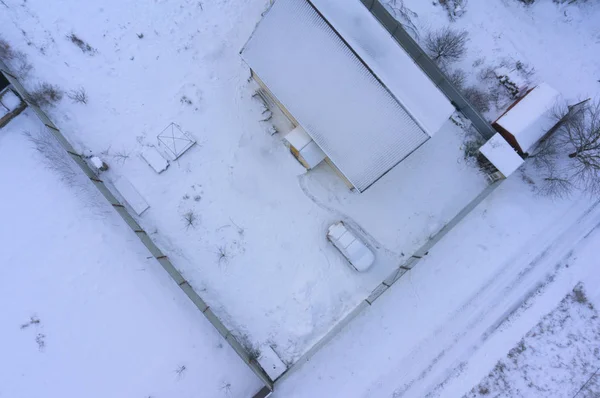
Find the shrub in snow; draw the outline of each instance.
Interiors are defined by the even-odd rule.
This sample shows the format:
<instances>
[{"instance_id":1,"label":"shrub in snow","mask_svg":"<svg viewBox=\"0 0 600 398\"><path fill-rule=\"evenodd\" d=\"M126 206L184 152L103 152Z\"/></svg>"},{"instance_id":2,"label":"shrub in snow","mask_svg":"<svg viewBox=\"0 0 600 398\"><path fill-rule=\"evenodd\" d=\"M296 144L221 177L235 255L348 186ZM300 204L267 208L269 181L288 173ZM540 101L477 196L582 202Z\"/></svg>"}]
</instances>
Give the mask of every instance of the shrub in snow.
<instances>
[{"instance_id":1,"label":"shrub in snow","mask_svg":"<svg viewBox=\"0 0 600 398\"><path fill-rule=\"evenodd\" d=\"M227 395L225 396L230 396L231 392L231 390L232 384L229 382L223 382L221 386L221 391L222 391Z\"/></svg>"},{"instance_id":2,"label":"shrub in snow","mask_svg":"<svg viewBox=\"0 0 600 398\"><path fill-rule=\"evenodd\" d=\"M184 377L183 376L183 375L186 369L187 369L185 365L181 365L175 370L175 374L176 372L178 378Z\"/></svg>"},{"instance_id":3,"label":"shrub in snow","mask_svg":"<svg viewBox=\"0 0 600 398\"><path fill-rule=\"evenodd\" d=\"M66 37L68 38L68 39L79 48L80 48L82 52L92 55L96 53L97 51L96 49L92 47L86 42L73 33L72 33Z\"/></svg>"},{"instance_id":4,"label":"shrub in snow","mask_svg":"<svg viewBox=\"0 0 600 398\"><path fill-rule=\"evenodd\" d=\"M217 248L217 252L218 262L220 265L222 261L227 261L228 257L227 248L224 246L220 246Z\"/></svg>"},{"instance_id":5,"label":"shrub in snow","mask_svg":"<svg viewBox=\"0 0 600 398\"><path fill-rule=\"evenodd\" d=\"M25 78L26 76L33 67L27 62L26 55L20 51L15 50L8 42L0 37L0 58L11 67L12 71L21 79Z\"/></svg>"},{"instance_id":6,"label":"shrub in snow","mask_svg":"<svg viewBox=\"0 0 600 398\"><path fill-rule=\"evenodd\" d=\"M12 48L9 43L4 40L4 39L0 38L0 59L1 59L6 62L14 58L14 52Z\"/></svg>"},{"instance_id":7,"label":"shrub in snow","mask_svg":"<svg viewBox=\"0 0 600 398\"><path fill-rule=\"evenodd\" d=\"M80 103L87 104L88 99L87 94L84 88L80 86L80 88L73 90L72 90L66 95L75 103Z\"/></svg>"},{"instance_id":8,"label":"shrub in snow","mask_svg":"<svg viewBox=\"0 0 600 398\"><path fill-rule=\"evenodd\" d=\"M185 224L186 229L189 229L190 227L195 228L197 220L197 216L194 212L190 210L183 215L183 219Z\"/></svg>"},{"instance_id":9,"label":"shrub in snow","mask_svg":"<svg viewBox=\"0 0 600 398\"><path fill-rule=\"evenodd\" d=\"M37 86L35 90L31 91L28 98L29 102L35 105L42 107L47 106L51 106L62 99L63 95L62 90L58 86L52 85L48 83L42 83Z\"/></svg>"},{"instance_id":10,"label":"shrub in snow","mask_svg":"<svg viewBox=\"0 0 600 398\"><path fill-rule=\"evenodd\" d=\"M465 14L467 4L467 0L439 0L439 2L447 11L449 17L451 21L453 21Z\"/></svg>"},{"instance_id":11,"label":"shrub in snow","mask_svg":"<svg viewBox=\"0 0 600 398\"><path fill-rule=\"evenodd\" d=\"M466 73L461 69L457 69L446 75L448 79L458 90L462 90L464 88L464 84L466 80Z\"/></svg>"},{"instance_id":12,"label":"shrub in snow","mask_svg":"<svg viewBox=\"0 0 600 398\"><path fill-rule=\"evenodd\" d=\"M482 90L474 86L470 86L463 90L463 94L465 97L471 104L476 109L480 112L487 112L490 110L490 106L491 98L489 94Z\"/></svg>"},{"instance_id":13,"label":"shrub in snow","mask_svg":"<svg viewBox=\"0 0 600 398\"><path fill-rule=\"evenodd\" d=\"M468 40L468 32L456 30L448 27L445 27L438 30L428 32L427 36L425 37L424 44L425 49L428 53L434 62L440 65L451 63L460 60L464 55L466 51L466 44Z\"/></svg>"}]
</instances>

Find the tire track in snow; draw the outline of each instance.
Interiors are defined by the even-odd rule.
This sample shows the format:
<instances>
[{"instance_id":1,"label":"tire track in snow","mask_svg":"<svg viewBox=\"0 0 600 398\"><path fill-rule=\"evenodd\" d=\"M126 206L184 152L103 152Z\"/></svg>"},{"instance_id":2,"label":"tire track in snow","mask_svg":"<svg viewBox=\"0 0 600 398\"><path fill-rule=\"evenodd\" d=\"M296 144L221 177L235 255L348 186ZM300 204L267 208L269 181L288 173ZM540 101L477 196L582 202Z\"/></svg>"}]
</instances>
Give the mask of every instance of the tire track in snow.
<instances>
[{"instance_id":1,"label":"tire track in snow","mask_svg":"<svg viewBox=\"0 0 600 398\"><path fill-rule=\"evenodd\" d=\"M306 181L308 177L307 172L298 176L299 185L305 196L313 202L319 207L339 219L364 236L370 245L377 250L381 250L385 252L385 254L394 258L399 259L403 257L398 254L384 246L379 242L353 219L344 213L326 204L314 195L309 189Z\"/></svg>"},{"instance_id":2,"label":"tire track in snow","mask_svg":"<svg viewBox=\"0 0 600 398\"><path fill-rule=\"evenodd\" d=\"M485 326L497 324L499 319L509 316L514 302L522 303L529 294L539 289L541 281L547 278L549 269L554 269L557 261L552 259L564 257L576 243L585 238L600 222L600 201L596 201L582 212L580 207L588 200L584 198L577 201L564 213L561 219L576 219L569 225L555 224L539 236L534 236L524 245L475 293L436 330L420 343L393 369L394 373L403 374L400 378L405 380L402 386L394 392L394 397L415 396L424 396L423 383L436 367L446 362L445 370L451 368L449 363L456 364L455 358L460 358L465 349L459 343L482 340L489 328ZM413 391L419 387L422 391Z\"/></svg>"}]
</instances>

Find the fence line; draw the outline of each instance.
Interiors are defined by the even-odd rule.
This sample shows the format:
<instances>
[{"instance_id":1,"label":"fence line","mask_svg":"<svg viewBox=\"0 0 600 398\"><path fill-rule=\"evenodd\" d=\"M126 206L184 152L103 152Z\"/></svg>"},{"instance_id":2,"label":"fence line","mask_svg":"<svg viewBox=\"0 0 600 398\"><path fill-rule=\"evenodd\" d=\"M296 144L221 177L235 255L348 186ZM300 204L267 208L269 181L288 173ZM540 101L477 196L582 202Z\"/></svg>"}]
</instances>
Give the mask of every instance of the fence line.
<instances>
[{"instance_id":1,"label":"fence line","mask_svg":"<svg viewBox=\"0 0 600 398\"><path fill-rule=\"evenodd\" d=\"M2 60L0 60L0 72L4 75L11 85L27 103L47 129L55 138L70 157L78 166L136 235L152 255L180 288L239 356L250 368L263 383L264 387L254 396L258 398L265 397L273 390L273 382L258 363L237 340L234 336L218 318L202 298L196 292L190 284L173 265L169 259L157 246L124 206L119 201L91 169L81 155L77 153L73 147L40 107L32 103L28 93Z\"/></svg>"},{"instance_id":2,"label":"fence line","mask_svg":"<svg viewBox=\"0 0 600 398\"><path fill-rule=\"evenodd\" d=\"M468 118L476 129L486 140L491 138L496 132L492 127L484 118L448 79L438 66L433 62L404 28L387 10L380 0L360 0L363 4L390 34L397 43L411 56L414 61L428 76L436 85L450 100L454 106Z\"/></svg>"}]
</instances>

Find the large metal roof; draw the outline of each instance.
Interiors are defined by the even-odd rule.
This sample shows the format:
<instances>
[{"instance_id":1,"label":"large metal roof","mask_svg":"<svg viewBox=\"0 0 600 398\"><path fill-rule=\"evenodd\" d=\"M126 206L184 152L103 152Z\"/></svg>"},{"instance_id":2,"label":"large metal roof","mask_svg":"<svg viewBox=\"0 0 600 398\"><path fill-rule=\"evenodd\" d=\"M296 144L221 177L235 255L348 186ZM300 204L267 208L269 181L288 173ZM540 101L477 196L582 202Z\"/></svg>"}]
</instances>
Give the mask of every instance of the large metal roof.
<instances>
[{"instance_id":1,"label":"large metal roof","mask_svg":"<svg viewBox=\"0 0 600 398\"><path fill-rule=\"evenodd\" d=\"M242 51L243 58L283 106L288 110L358 191L363 191L427 140L429 136L424 130L421 123L412 115L369 66L308 0L277 0L264 16ZM410 67L419 70L417 64L411 63ZM369 12L364 8L367 17L372 18ZM407 76L413 76L416 71L412 70Z\"/></svg>"}]
</instances>

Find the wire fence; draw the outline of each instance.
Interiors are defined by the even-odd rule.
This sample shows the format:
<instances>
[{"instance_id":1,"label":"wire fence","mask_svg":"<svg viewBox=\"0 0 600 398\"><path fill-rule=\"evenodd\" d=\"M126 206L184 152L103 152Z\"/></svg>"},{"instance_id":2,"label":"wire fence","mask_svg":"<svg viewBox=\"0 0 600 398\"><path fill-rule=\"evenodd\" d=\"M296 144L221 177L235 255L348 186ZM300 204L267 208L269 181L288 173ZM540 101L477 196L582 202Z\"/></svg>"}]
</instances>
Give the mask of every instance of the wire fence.
<instances>
[{"instance_id":1,"label":"wire fence","mask_svg":"<svg viewBox=\"0 0 600 398\"><path fill-rule=\"evenodd\" d=\"M196 292L190 284L173 265L167 256L159 249L146 232L133 217L125 206L116 198L99 177L89 166L81 155L77 153L73 147L40 107L32 103L29 94L12 73L4 62L0 59L0 73L8 80L12 87L27 103L30 109L34 111L46 128L55 138L70 157L78 166L136 235L152 255L180 288L239 356L250 368L263 383L265 387L256 394L256 398L265 397L273 388L273 381L244 347L218 318L207 304Z\"/></svg>"}]
</instances>

